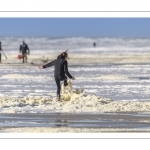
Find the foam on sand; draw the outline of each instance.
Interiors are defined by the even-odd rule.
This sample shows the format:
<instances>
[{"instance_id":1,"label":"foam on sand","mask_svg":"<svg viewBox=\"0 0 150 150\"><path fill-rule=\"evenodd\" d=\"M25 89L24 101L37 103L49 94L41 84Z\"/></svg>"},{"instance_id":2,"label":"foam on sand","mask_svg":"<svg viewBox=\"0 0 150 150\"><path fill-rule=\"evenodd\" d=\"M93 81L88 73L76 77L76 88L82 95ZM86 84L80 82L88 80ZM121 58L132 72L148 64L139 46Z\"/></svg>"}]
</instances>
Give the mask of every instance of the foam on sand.
<instances>
[{"instance_id":1,"label":"foam on sand","mask_svg":"<svg viewBox=\"0 0 150 150\"><path fill-rule=\"evenodd\" d=\"M42 112L46 113L51 112L72 112L89 113L114 112L132 112L130 111L136 112L140 112L144 111L149 112L150 108L150 102L128 101L114 101L110 99L101 97L99 96L91 95L87 95L83 92L77 94L77 92L75 92L80 90L77 90L70 94L68 99L68 94L64 94L64 95L61 101L56 101L56 98L49 98L40 96L36 97L12 98L14 97L0 97L0 112L3 113L34 113L38 112L38 113Z\"/></svg>"},{"instance_id":2,"label":"foam on sand","mask_svg":"<svg viewBox=\"0 0 150 150\"><path fill-rule=\"evenodd\" d=\"M106 98L99 96L86 94L83 89L80 89L72 90L72 86L70 80L68 80L68 86L66 86L62 85L62 90L61 101L57 101L55 97L34 96L30 96L30 93L28 96L24 97L6 97L1 94L0 97L0 112L3 113L37 113L45 112L43 113L56 112L68 112L87 113L91 113L112 112L141 112L143 111L150 112L150 102L132 101L114 101L108 98Z\"/></svg>"}]
</instances>

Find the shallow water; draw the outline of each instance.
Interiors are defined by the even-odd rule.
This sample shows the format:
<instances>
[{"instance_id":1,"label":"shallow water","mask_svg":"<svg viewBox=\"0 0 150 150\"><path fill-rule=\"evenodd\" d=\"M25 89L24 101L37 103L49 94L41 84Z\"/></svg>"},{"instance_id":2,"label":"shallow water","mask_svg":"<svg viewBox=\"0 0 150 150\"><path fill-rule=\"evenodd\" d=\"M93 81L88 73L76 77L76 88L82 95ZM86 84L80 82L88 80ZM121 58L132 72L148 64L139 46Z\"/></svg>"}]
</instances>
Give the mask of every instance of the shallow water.
<instances>
[{"instance_id":1,"label":"shallow water","mask_svg":"<svg viewBox=\"0 0 150 150\"><path fill-rule=\"evenodd\" d=\"M112 128L116 129L120 128L129 129L135 128L133 129L148 129L150 125L150 115L146 114L142 114L138 115L139 114L129 113L111 113L91 114L80 114L64 113L60 113L40 114L13 114L1 114L0 117L0 122L1 130L9 128L14 128L15 131L17 131L17 128L22 127L68 127L75 128L73 127L80 128Z\"/></svg>"}]
</instances>

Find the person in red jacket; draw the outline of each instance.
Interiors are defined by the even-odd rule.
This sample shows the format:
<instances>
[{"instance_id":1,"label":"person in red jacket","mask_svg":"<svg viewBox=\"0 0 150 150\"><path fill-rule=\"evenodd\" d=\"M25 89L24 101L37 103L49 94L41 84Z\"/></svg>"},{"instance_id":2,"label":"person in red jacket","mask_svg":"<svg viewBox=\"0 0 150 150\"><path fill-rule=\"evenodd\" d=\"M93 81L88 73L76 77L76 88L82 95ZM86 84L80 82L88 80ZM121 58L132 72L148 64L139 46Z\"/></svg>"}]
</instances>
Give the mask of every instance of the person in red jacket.
<instances>
[{"instance_id":1,"label":"person in red jacket","mask_svg":"<svg viewBox=\"0 0 150 150\"><path fill-rule=\"evenodd\" d=\"M60 93L61 87L60 82L63 81L64 81L64 86L65 86L69 85L67 83L67 75L70 79L75 80L75 78L69 73L68 68L68 63L67 61L68 55L66 51L64 52L63 52L53 61L46 64L42 66L39 66L40 70L41 69L49 67L54 66L54 76L57 87L57 99L59 102L61 98Z\"/></svg>"}]
</instances>

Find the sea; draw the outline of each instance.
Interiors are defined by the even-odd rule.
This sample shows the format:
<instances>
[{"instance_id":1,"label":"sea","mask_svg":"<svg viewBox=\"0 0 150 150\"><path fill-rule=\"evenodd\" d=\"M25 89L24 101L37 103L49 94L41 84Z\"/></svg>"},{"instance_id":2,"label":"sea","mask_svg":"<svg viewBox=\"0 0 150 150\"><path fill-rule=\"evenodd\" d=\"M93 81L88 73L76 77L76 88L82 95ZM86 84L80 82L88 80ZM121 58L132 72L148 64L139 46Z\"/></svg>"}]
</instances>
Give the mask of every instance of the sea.
<instances>
[{"instance_id":1,"label":"sea","mask_svg":"<svg viewBox=\"0 0 150 150\"><path fill-rule=\"evenodd\" d=\"M73 53L83 53L88 54L86 53L105 54L114 54L121 53L119 54L130 53L137 53L135 54L144 53L149 53L150 49L150 38L129 38L125 37L119 38L114 37L108 38L110 37L93 38L89 37L90 38L84 37L62 37L58 38L50 37L0 37L0 41L2 42L2 46L3 50L7 51L8 54L14 54L19 51L20 44L21 44L23 40L28 45L31 50L33 54L54 53L58 51L64 51L68 49ZM93 50L93 43L96 43L96 46Z\"/></svg>"}]
</instances>

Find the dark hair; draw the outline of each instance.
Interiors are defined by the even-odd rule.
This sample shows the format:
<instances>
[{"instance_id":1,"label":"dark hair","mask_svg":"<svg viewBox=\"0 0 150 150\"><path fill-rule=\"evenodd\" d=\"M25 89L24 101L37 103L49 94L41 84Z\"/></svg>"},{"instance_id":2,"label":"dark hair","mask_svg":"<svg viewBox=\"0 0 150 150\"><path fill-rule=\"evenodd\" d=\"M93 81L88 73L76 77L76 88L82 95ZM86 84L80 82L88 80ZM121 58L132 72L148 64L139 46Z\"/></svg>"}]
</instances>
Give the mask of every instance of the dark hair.
<instances>
[{"instance_id":1,"label":"dark hair","mask_svg":"<svg viewBox=\"0 0 150 150\"><path fill-rule=\"evenodd\" d=\"M60 57L65 57L67 59L68 58L68 54L66 52L62 52L60 55L62 56Z\"/></svg>"}]
</instances>

